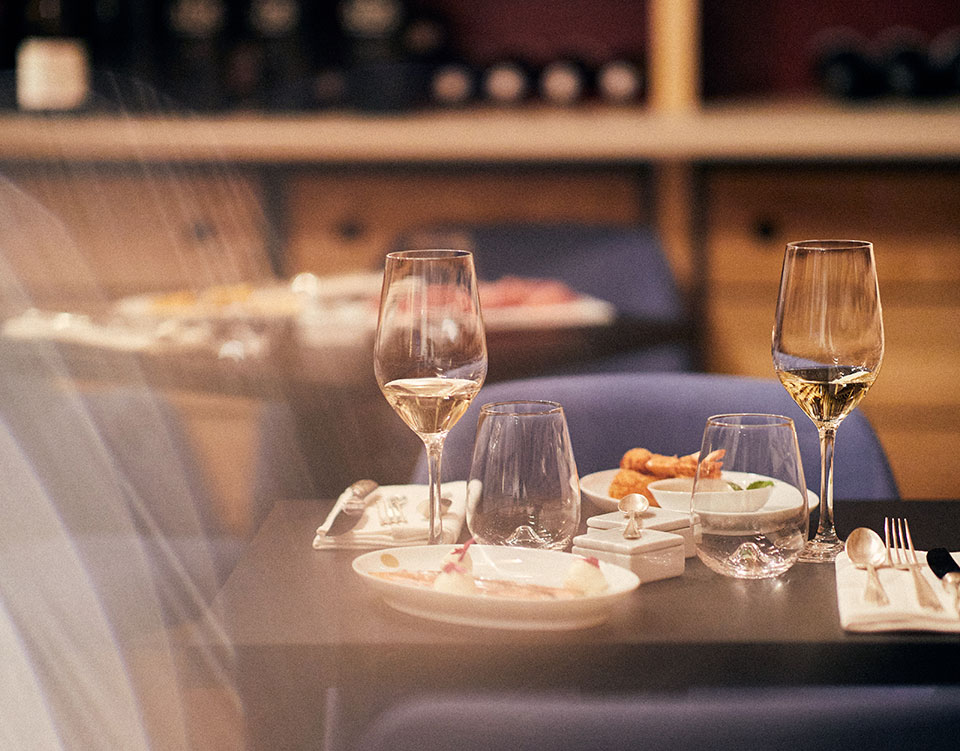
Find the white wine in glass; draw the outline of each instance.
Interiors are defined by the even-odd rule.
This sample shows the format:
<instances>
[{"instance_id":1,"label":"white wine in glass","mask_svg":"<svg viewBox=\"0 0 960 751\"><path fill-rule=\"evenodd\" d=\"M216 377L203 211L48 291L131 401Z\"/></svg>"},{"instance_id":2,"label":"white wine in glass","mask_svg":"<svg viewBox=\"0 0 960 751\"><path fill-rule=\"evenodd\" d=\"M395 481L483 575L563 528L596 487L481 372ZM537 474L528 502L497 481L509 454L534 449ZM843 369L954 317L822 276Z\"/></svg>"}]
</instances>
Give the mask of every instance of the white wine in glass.
<instances>
[{"instance_id":1,"label":"white wine in glass","mask_svg":"<svg viewBox=\"0 0 960 751\"><path fill-rule=\"evenodd\" d=\"M873 247L871 242L840 240L790 242L786 247L773 333L772 353L775 370L785 388L818 429L821 449L821 481L818 531L801 552L800 560L810 562L832 562L843 548L834 526L833 481L834 442L839 425L864 397L877 376L884 352L884 331Z\"/></svg>"},{"instance_id":2,"label":"white wine in glass","mask_svg":"<svg viewBox=\"0 0 960 751\"><path fill-rule=\"evenodd\" d=\"M377 382L388 403L425 444L429 469L429 544L443 543L442 517L440 509L441 460L444 440L480 390L487 372L487 351L472 253L458 250L415 250L390 253L386 258L374 355L374 366Z\"/></svg>"}]
</instances>

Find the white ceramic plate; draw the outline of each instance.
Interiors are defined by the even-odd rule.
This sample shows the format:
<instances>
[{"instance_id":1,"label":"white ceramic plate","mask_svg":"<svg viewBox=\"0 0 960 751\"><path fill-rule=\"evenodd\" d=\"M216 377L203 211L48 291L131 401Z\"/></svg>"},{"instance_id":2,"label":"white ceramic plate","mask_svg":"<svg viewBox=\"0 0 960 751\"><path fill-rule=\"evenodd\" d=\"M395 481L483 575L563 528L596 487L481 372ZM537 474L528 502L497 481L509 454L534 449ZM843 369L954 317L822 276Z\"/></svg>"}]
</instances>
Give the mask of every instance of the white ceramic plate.
<instances>
[{"instance_id":1,"label":"white ceramic plate","mask_svg":"<svg viewBox=\"0 0 960 751\"><path fill-rule=\"evenodd\" d=\"M639 579L633 572L613 564L599 562L609 586L604 593L562 600L518 599L444 592L372 576L370 572L402 569L413 570L440 570L443 557L454 548L449 545L426 545L373 551L357 557L353 562L353 569L371 589L382 597L388 605L402 612L446 623L504 629L539 630L567 630L596 626L607 619L615 605L639 586ZM576 556L564 552L501 546L472 545L469 550L473 563L474 576L562 588L565 576Z\"/></svg>"},{"instance_id":2,"label":"white ceramic plate","mask_svg":"<svg viewBox=\"0 0 960 751\"><path fill-rule=\"evenodd\" d=\"M600 509L604 511L613 511L618 510L618 501L607 494L612 480L619 470L613 469L600 471L580 478L581 494L596 505ZM808 501L811 510L815 509L819 501L818 495L812 491L808 489ZM773 493L768 504L775 501L777 494ZM736 475L739 473L724 473L727 474ZM686 507L678 510L686 511Z\"/></svg>"}]
</instances>

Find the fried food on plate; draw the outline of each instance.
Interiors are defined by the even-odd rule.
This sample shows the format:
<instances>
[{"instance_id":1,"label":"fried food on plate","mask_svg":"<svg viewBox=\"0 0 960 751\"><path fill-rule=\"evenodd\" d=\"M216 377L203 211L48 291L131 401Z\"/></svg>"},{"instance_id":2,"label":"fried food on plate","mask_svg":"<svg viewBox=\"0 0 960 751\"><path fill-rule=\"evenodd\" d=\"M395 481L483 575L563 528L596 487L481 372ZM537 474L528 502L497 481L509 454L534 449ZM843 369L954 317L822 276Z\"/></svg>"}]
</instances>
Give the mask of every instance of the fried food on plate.
<instances>
[{"instance_id":1,"label":"fried food on plate","mask_svg":"<svg viewBox=\"0 0 960 751\"><path fill-rule=\"evenodd\" d=\"M640 493L646 496L654 506L658 505L648 487L652 481L673 477L692 477L696 474L699 457L699 452L682 456L657 454L645 448L638 447L628 450L621 458L619 470L611 482L608 492L611 497L618 500L630 493ZM701 471L704 477L715 478L720 476L724 451L718 450L708 455L701 464Z\"/></svg>"}]
</instances>

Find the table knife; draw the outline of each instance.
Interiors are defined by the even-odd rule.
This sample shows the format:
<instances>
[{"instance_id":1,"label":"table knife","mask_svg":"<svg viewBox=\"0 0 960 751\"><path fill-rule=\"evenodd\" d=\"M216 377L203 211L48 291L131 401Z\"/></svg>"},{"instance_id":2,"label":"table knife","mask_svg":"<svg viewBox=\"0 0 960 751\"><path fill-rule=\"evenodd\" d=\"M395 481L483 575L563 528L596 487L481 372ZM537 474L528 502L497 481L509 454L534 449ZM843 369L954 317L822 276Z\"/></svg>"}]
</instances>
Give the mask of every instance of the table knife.
<instances>
[{"instance_id":1,"label":"table knife","mask_svg":"<svg viewBox=\"0 0 960 751\"><path fill-rule=\"evenodd\" d=\"M340 496L336 504L339 510L326 531L326 536L337 536L353 529L359 522L363 515L369 497L378 486L374 480L364 479L351 484Z\"/></svg>"},{"instance_id":2,"label":"table knife","mask_svg":"<svg viewBox=\"0 0 960 751\"><path fill-rule=\"evenodd\" d=\"M945 588L952 592L954 600L954 605L960 615L960 567L949 551L944 548L934 548L927 552L926 557L928 564L937 577L941 579Z\"/></svg>"}]
</instances>

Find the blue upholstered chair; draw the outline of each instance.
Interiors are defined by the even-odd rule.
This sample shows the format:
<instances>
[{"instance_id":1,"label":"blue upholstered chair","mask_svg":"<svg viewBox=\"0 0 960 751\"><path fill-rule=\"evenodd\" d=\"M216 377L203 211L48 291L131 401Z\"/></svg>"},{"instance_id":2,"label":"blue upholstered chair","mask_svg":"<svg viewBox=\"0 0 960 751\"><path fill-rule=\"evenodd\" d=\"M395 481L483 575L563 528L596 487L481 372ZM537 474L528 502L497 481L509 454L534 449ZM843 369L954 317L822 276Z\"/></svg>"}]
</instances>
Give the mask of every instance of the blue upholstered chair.
<instances>
[{"instance_id":1,"label":"blue upholstered chair","mask_svg":"<svg viewBox=\"0 0 960 751\"><path fill-rule=\"evenodd\" d=\"M829 751L846 748L861 751L901 751L906 748L939 751L955 749L960 733L960 691L957 687L891 686L849 686L752 689L695 690L685 694L645 694L606 697L517 695L448 695L415 698L391 707L374 721L357 747L363 751L419 751L501 749L516 751L634 751L727 751L731 749L767 748L782 751Z\"/></svg>"},{"instance_id":2,"label":"blue upholstered chair","mask_svg":"<svg viewBox=\"0 0 960 751\"><path fill-rule=\"evenodd\" d=\"M479 411L483 403L524 399L543 399L559 402L565 408L579 475L616 467L624 451L639 445L660 453L681 455L699 450L704 424L710 415L729 412L756 412L784 414L795 420L808 489L819 492L819 440L815 427L777 381L715 374L673 373L610 373L536 378L487 384L447 438L442 469L444 480L467 479ZM900 497L884 451L866 417L856 410L840 426L836 443L834 493L836 499L890 499ZM415 481L423 482L427 475L423 460L415 470Z\"/></svg>"},{"instance_id":3,"label":"blue upholstered chair","mask_svg":"<svg viewBox=\"0 0 960 751\"><path fill-rule=\"evenodd\" d=\"M439 242L463 244L474 252L478 278L491 281L507 276L558 278L577 291L612 303L621 319L643 323L650 333L651 343L643 348L610 354L589 362L558 366L554 372L615 371L626 370L671 371L695 369L697 359L695 343L689 338L688 312L656 234L646 227L537 222L509 222L439 228L412 234L398 242L407 247L435 246Z\"/></svg>"}]
</instances>

